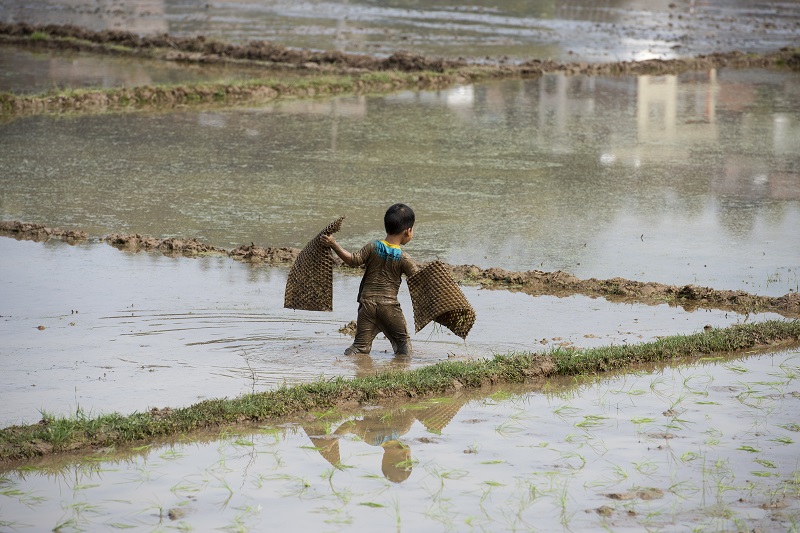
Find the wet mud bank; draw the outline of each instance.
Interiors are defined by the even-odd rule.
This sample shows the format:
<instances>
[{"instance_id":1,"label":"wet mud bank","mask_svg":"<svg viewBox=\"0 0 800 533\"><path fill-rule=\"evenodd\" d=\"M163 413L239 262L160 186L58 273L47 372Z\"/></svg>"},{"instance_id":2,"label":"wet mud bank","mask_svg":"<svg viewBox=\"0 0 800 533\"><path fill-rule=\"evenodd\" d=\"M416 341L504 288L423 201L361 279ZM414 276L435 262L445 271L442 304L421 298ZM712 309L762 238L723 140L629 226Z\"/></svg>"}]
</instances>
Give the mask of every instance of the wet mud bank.
<instances>
[{"instance_id":1,"label":"wet mud bank","mask_svg":"<svg viewBox=\"0 0 800 533\"><path fill-rule=\"evenodd\" d=\"M245 65L263 69L264 79L233 84L211 83L170 86L157 85L97 90L63 91L42 95L0 94L0 112L9 116L55 112L93 112L118 109L168 108L186 105L248 103L271 101L279 98L387 92L403 89L439 89L462 83L514 77L530 78L561 71L570 75L659 75L717 68L779 68L800 69L800 49L787 47L768 54L751 54L738 51L716 53L689 58L593 63L584 62L562 63L550 60L532 59L520 63L492 62L471 63L467 61L427 57L407 52L397 52L388 57L378 57L334 51L320 52L287 48L279 44L261 41L238 45L214 41L201 36L186 38L169 36L143 37L128 32L107 30L95 32L73 26L16 24L0 23L0 45L4 44L46 50L65 50L120 55L183 63ZM281 69L310 72L310 79L286 83L279 81Z\"/></svg>"},{"instance_id":2,"label":"wet mud bank","mask_svg":"<svg viewBox=\"0 0 800 533\"><path fill-rule=\"evenodd\" d=\"M525 271L511 271L496 267L484 269L473 265L447 265L459 284L479 285L485 288L512 290L536 296L546 295L564 297L578 294L593 297L601 297L613 302L634 302L656 305L665 303L682 307L689 311L697 309L716 309L744 314L763 312L774 312L789 318L800 318L800 293L791 292L782 296L761 296L738 290L722 290L693 285L672 285L655 282L644 282L622 278L602 279L581 279L564 271L546 272L537 270ZM230 249L210 245L194 238L160 238L138 234L111 233L98 239L121 250L133 252L159 252L169 256L196 257L206 255L224 255L241 262L274 265L291 265L297 258L302 249L291 247L263 247L250 243ZM0 234L15 238L41 241L59 237L69 242L85 241L90 237L84 231L50 228L42 224L35 224L4 220L0 225ZM345 267L337 257L333 262L343 273L358 274L361 270Z\"/></svg>"},{"instance_id":3,"label":"wet mud bank","mask_svg":"<svg viewBox=\"0 0 800 533\"><path fill-rule=\"evenodd\" d=\"M593 278L581 279L563 271L549 272L538 271L514 272L499 268L481 269L475 266L453 266L452 270L455 278L459 283L478 284L487 288L499 288L516 290L533 295L569 296L575 294L605 298L611 301L651 303L666 303L680 306L689 311L700 308L717 309L745 314L749 313L771 311L792 318L800 317L800 293L790 293L779 297L761 296L748 293L744 291L722 290L692 285L671 285L654 282L644 282L620 278L601 280Z\"/></svg>"}]
</instances>

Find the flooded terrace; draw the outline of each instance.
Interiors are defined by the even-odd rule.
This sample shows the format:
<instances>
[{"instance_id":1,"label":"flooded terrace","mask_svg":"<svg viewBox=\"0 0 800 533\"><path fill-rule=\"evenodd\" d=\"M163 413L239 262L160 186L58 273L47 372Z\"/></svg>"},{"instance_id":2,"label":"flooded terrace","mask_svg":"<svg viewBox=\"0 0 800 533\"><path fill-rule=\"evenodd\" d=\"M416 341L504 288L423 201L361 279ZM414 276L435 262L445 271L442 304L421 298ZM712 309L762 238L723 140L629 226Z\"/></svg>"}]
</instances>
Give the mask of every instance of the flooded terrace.
<instances>
[{"instance_id":1,"label":"flooded terrace","mask_svg":"<svg viewBox=\"0 0 800 533\"><path fill-rule=\"evenodd\" d=\"M546 75L539 79L498 81L443 90L325 99L289 100L247 108L91 115L21 117L0 125L4 149L0 164L0 215L5 218L79 229L94 235L121 232L190 237L230 249L243 243L300 247L337 215L348 215L340 238L346 247L356 248L382 230L379 223L386 205L402 199L418 212L418 234L407 250L415 259L521 270L562 270L583 278L622 278L682 285L687 283L775 296L798 290L800 112L797 106L798 74L788 71L722 69L680 75L601 77Z\"/></svg>"},{"instance_id":2,"label":"flooded terrace","mask_svg":"<svg viewBox=\"0 0 800 533\"><path fill-rule=\"evenodd\" d=\"M587 76L556 73L424 91L281 100L267 104L3 117L0 130L0 218L87 231L90 238L76 243L0 238L0 370L0 423L45 426L55 417L82 420L106 413L150 413L154 418L199 401L265 391L337 376L348 378L510 353L629 345L781 316L673 305L462 287L479 317L466 342L432 325L413 335L414 356L399 359L380 338L369 358L340 355L351 339L343 327L355 317L358 277L337 270L331 314L283 309L287 267L238 262L224 255L189 258L114 249L101 238L115 232L194 238L229 249L242 244L299 248L337 215L347 215L339 241L351 250L382 234L381 218L387 205L401 200L417 210L416 238L405 248L414 258L503 269L697 285L774 296L798 293L800 261L800 73L790 70L716 68L661 76ZM751 530L795 530L800 519L797 430L798 348L787 347L629 368L626 373L535 380L524 387L492 386L447 395L306 412L299 417L90 451L3 464L0 479L0 530L195 529L259 530L277 527L340 529ZM594 61L684 57L716 50L768 51L796 43L799 3L583 1L420 6L402 2L378 6L354 2L192 3L159 0L130 4L0 0L0 21L78 25L96 30L125 29L140 34L205 35L233 42L268 38L289 46L384 55L400 50L510 62L535 58ZM21 94L74 87L105 87L247 79L248 71L2 47L1 89ZM399 297L411 325L411 306L405 285Z\"/></svg>"}]
</instances>

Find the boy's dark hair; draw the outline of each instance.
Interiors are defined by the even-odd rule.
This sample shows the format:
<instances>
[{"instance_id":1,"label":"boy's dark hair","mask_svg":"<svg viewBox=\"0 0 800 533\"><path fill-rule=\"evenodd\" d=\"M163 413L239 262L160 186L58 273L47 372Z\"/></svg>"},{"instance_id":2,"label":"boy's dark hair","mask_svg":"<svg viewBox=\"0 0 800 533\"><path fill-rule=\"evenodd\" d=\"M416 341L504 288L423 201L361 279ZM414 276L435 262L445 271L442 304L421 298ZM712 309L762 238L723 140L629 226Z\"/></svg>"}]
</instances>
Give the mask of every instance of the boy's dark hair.
<instances>
[{"instance_id":1,"label":"boy's dark hair","mask_svg":"<svg viewBox=\"0 0 800 533\"><path fill-rule=\"evenodd\" d=\"M401 203L397 203L388 208L384 217L384 223L385 229L388 235L396 235L401 233L407 229L413 228L415 221L415 215L413 210L408 206Z\"/></svg>"}]
</instances>

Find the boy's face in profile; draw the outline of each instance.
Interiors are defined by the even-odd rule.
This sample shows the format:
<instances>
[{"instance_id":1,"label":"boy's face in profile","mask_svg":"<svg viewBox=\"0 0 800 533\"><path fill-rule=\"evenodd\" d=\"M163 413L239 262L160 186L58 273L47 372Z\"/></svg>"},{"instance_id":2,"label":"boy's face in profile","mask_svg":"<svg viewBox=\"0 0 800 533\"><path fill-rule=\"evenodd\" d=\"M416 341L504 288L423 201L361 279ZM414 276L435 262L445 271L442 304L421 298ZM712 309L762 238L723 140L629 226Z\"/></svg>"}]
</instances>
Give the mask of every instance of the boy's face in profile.
<instances>
[{"instance_id":1,"label":"boy's face in profile","mask_svg":"<svg viewBox=\"0 0 800 533\"><path fill-rule=\"evenodd\" d=\"M413 227L406 230L402 233L401 244L402 245L404 245L411 241L413 237L414 233L414 229Z\"/></svg>"}]
</instances>

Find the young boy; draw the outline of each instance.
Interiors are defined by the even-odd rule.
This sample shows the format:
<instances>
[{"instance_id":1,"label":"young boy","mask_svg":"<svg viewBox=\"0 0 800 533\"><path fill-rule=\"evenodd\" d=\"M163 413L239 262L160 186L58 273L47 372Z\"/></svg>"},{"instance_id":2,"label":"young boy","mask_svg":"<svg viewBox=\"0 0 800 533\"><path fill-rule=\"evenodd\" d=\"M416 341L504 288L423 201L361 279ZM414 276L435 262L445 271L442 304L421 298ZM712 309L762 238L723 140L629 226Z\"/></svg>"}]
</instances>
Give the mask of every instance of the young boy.
<instances>
[{"instance_id":1,"label":"young boy","mask_svg":"<svg viewBox=\"0 0 800 533\"><path fill-rule=\"evenodd\" d=\"M412 350L404 316L397 298L402 273L409 277L418 271L418 267L400 247L413 239L415 218L413 210L405 204L397 203L388 209L384 217L384 224L387 235L385 239L370 242L357 252L351 253L345 250L329 235L321 235L322 242L331 248L349 266L365 265L365 272L360 286L357 300L359 304L355 339L352 345L345 350L345 355L362 354L369 354L374 338L382 331L390 341L396 355L410 355Z\"/></svg>"}]
</instances>

